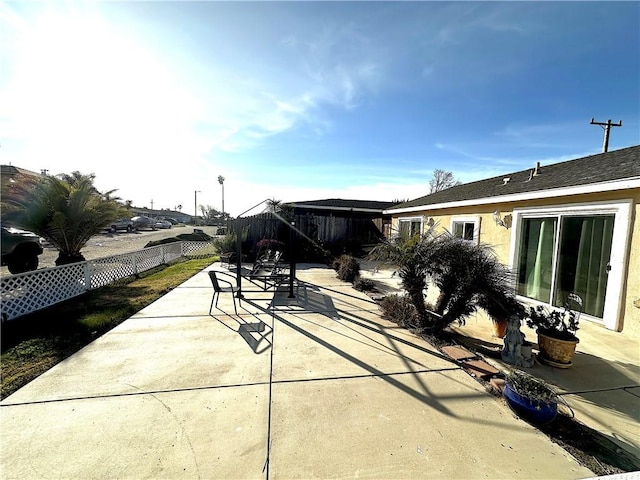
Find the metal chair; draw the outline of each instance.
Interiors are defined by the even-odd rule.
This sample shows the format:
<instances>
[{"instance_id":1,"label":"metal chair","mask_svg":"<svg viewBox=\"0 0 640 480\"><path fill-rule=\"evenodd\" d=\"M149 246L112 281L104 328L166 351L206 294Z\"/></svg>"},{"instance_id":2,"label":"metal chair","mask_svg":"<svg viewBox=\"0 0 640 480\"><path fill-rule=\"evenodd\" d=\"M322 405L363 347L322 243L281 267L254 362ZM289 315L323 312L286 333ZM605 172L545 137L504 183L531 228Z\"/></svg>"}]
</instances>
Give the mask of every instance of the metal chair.
<instances>
[{"instance_id":1,"label":"metal chair","mask_svg":"<svg viewBox=\"0 0 640 480\"><path fill-rule=\"evenodd\" d=\"M217 307L219 297L221 293L231 293L235 313L238 314L235 300L238 289L232 282L217 277L220 276L227 276L235 280L236 277L225 272L208 271L208 273L211 280L214 291L210 307L210 316L215 302L215 306Z\"/></svg>"}]
</instances>

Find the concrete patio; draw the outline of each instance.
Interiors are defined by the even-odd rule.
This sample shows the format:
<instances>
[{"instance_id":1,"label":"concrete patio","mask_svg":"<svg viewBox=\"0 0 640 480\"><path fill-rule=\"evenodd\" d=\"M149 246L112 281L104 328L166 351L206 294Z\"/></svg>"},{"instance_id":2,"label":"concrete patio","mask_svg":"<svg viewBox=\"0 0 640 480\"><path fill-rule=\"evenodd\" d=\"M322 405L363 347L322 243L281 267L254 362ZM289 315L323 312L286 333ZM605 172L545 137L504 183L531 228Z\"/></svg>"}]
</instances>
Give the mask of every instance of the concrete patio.
<instances>
[{"instance_id":1,"label":"concrete patio","mask_svg":"<svg viewBox=\"0 0 640 480\"><path fill-rule=\"evenodd\" d=\"M594 475L539 431L515 417L506 405L488 394L480 384L427 343L394 324L381 319L376 303L337 278L332 270L316 265L299 265L296 298L288 298L288 292L247 291L235 316L230 296L222 295L218 309L208 314L212 291L207 272L203 271L1 402L2 441L0 477L8 479L16 478L204 478L586 478ZM396 279L387 272L373 273L392 287ZM637 409L635 422L628 422L637 439Z\"/></svg>"}]
</instances>

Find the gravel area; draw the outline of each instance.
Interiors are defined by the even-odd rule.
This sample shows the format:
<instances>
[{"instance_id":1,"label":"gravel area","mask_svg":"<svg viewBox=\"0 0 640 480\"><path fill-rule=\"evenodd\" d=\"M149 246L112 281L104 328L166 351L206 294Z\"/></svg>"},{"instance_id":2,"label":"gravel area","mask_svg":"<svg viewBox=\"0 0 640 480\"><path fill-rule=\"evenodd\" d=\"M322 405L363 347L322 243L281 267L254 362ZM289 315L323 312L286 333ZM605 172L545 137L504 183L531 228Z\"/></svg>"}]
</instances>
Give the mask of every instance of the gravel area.
<instances>
[{"instance_id":1,"label":"gravel area","mask_svg":"<svg viewBox=\"0 0 640 480\"><path fill-rule=\"evenodd\" d=\"M175 226L169 229L152 231L148 230L129 233L125 232L109 233L105 232L92 237L81 251L87 260L111 256L135 251L143 249L148 242L176 236L176 235L193 232L194 226ZM47 268L55 266L55 261L58 256L58 251L52 247L45 247L43 252L39 257L39 268ZM217 227L197 227L213 237ZM0 267L0 275L5 276L10 274L6 266Z\"/></svg>"}]
</instances>

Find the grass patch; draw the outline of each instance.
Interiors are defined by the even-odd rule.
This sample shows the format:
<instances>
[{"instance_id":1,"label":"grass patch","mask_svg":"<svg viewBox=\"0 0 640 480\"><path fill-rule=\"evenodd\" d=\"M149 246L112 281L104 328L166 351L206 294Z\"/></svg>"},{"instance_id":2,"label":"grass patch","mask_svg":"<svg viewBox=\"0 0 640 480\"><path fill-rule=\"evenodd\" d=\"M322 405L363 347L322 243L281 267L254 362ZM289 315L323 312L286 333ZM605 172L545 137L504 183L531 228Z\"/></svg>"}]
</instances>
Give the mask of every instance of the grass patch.
<instances>
[{"instance_id":1,"label":"grass patch","mask_svg":"<svg viewBox=\"0 0 640 480\"><path fill-rule=\"evenodd\" d=\"M0 398L3 399L53 366L74 353L101 335L108 331L214 262L219 257L212 257L184 260L169 266L160 267L135 278L88 292L81 296L39 311L1 324L1 385Z\"/></svg>"}]
</instances>

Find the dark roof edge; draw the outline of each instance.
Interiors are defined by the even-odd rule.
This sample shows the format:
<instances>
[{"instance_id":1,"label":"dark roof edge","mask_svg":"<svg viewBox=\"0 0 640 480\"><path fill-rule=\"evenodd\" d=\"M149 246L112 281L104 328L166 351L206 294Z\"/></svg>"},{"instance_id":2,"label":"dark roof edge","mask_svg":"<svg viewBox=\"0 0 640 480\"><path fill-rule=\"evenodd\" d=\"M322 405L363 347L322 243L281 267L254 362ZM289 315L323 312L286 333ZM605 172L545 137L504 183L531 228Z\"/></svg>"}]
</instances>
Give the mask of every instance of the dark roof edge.
<instances>
[{"instance_id":1,"label":"dark roof edge","mask_svg":"<svg viewBox=\"0 0 640 480\"><path fill-rule=\"evenodd\" d=\"M294 207L310 209L323 210L348 211L360 212L373 213L383 213L385 210L381 208L379 209L362 208L356 207L346 207L324 206L302 204L292 203L288 203Z\"/></svg>"},{"instance_id":2,"label":"dark roof edge","mask_svg":"<svg viewBox=\"0 0 640 480\"><path fill-rule=\"evenodd\" d=\"M383 213L390 214L406 213L451 208L476 205L484 205L498 203L507 203L535 199L551 198L571 195L593 193L640 188L640 176L595 183L583 185L563 187L525 192L466 200L449 202L445 202L438 204L426 204L385 210Z\"/></svg>"},{"instance_id":3,"label":"dark roof edge","mask_svg":"<svg viewBox=\"0 0 640 480\"><path fill-rule=\"evenodd\" d=\"M481 203L495 203L499 201L508 201L504 198L515 196L522 196L525 198L533 194L550 191L569 190L596 185L605 185L621 181L632 180L638 177L634 176L608 180L580 185L573 185L558 186L554 188L546 189L502 195L479 197L465 201L446 201L438 203L428 203L427 199L440 193L430 194L396 205L384 211L389 214L408 211L412 211L425 210L437 208L449 208L453 206L460 206L468 202ZM543 171L548 168L587 160L602 156L623 155L632 150L640 150L639 144L603 153L598 153L554 163L539 166ZM521 170L502 174L478 180L452 187L448 190L464 191L473 186L494 181L497 182L504 178L521 176L533 171L532 167ZM492 202L485 201L494 197L496 200ZM545 194L539 198L554 196Z\"/></svg>"}]
</instances>

